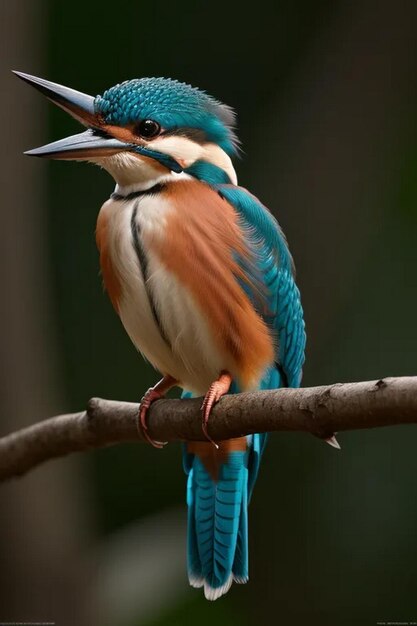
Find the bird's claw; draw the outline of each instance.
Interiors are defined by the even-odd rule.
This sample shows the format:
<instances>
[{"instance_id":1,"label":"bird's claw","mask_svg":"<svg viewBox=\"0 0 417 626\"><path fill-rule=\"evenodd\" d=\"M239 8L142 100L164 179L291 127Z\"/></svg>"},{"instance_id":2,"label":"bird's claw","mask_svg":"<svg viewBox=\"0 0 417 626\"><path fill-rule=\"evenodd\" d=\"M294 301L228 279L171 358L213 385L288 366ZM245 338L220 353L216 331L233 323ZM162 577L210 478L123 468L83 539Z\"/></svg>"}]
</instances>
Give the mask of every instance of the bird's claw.
<instances>
[{"instance_id":1,"label":"bird's claw","mask_svg":"<svg viewBox=\"0 0 417 626\"><path fill-rule=\"evenodd\" d=\"M149 436L148 431L147 421L146 419L149 408L154 401L160 399L164 395L158 391L153 388L149 388L141 400L140 403L137 422L138 431L143 437L149 443L154 447L158 449L162 449L166 444L168 442L160 442L153 439Z\"/></svg>"},{"instance_id":2,"label":"bird's claw","mask_svg":"<svg viewBox=\"0 0 417 626\"><path fill-rule=\"evenodd\" d=\"M212 439L208 432L208 424L213 406L229 391L232 379L230 375L226 372L222 372L218 380L215 381L211 384L209 389L204 398L201 409L202 411L202 430L206 439L214 445L217 450L220 446Z\"/></svg>"},{"instance_id":3,"label":"bird's claw","mask_svg":"<svg viewBox=\"0 0 417 626\"><path fill-rule=\"evenodd\" d=\"M212 439L208 432L208 424L212 408L216 402L220 399L221 396L217 397L217 395L212 385L204 398L201 408L203 416L202 423L202 430L204 435L206 439L214 445L217 450L219 448L218 444Z\"/></svg>"}]
</instances>

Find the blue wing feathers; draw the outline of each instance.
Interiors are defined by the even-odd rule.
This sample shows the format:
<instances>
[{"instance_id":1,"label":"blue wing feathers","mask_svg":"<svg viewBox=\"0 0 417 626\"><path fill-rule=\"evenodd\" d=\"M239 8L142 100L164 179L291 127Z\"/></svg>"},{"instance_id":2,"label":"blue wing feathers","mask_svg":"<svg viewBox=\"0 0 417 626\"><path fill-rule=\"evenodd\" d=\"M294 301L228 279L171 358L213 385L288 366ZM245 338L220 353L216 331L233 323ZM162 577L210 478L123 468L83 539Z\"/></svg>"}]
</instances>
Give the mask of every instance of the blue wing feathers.
<instances>
[{"instance_id":1,"label":"blue wing feathers","mask_svg":"<svg viewBox=\"0 0 417 626\"><path fill-rule=\"evenodd\" d=\"M217 187L219 194L234 207L238 214L244 227L253 234L256 242L254 246L258 272L262 275L264 284L269 292L267 297L268 311L263 317L277 338L278 345L277 360L282 366L286 374L290 386L298 386L301 381L302 366L304 361L305 339L304 323L299 291L295 283L293 263L285 237L278 223L269 211L253 196L242 188L231 185L221 185Z\"/></svg>"},{"instance_id":2,"label":"blue wing feathers","mask_svg":"<svg viewBox=\"0 0 417 626\"><path fill-rule=\"evenodd\" d=\"M187 502L189 507L188 526L188 567L191 585L205 587L206 598L215 599L227 591L233 578L236 582L245 582L248 578L248 551L247 508L257 476L261 459L267 440L267 433L247 436L248 452L231 452L227 460L221 465L218 481L213 480L200 460L184 450L184 469L188 475ZM306 337L299 291L295 283L293 263L285 237L274 217L257 199L244 189L232 185L223 184L213 186L224 199L234 207L253 253L254 267L250 268L242 260L242 269L261 279L262 285L266 292L266 310L258 310L276 340L276 362L267 369L260 384L260 389L272 389L284 386L298 387L301 382ZM240 280L242 287L251 299L256 309L260 299ZM233 394L240 391L235 382L230 390ZM191 395L185 392L183 398Z\"/></svg>"}]
</instances>

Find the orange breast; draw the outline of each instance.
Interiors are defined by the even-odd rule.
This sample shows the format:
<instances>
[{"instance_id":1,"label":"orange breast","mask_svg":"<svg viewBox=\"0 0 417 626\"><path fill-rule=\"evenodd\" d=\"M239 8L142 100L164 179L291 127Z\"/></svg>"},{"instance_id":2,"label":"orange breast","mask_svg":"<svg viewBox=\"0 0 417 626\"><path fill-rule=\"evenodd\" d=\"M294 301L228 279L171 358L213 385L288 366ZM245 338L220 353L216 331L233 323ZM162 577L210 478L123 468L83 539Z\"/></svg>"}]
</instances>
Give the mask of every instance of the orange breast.
<instances>
[{"instance_id":1,"label":"orange breast","mask_svg":"<svg viewBox=\"0 0 417 626\"><path fill-rule=\"evenodd\" d=\"M119 304L121 293L121 285L116 271L112 263L109 247L108 232L108 217L104 209L102 209L99 214L96 227L96 241L100 254L100 263L104 286L109 296L113 306L117 313L119 310Z\"/></svg>"},{"instance_id":2,"label":"orange breast","mask_svg":"<svg viewBox=\"0 0 417 626\"><path fill-rule=\"evenodd\" d=\"M265 368L273 362L274 350L272 338L268 329L237 280L238 277L248 280L236 260L236 253L250 262L250 254L238 221L238 217L233 207L208 186L200 182L186 180L167 185L162 194L176 209L167 215L165 239L149 242L163 264L189 289L208 323L218 348L225 357L225 368L238 378L244 389L257 384Z\"/></svg>"}]
</instances>

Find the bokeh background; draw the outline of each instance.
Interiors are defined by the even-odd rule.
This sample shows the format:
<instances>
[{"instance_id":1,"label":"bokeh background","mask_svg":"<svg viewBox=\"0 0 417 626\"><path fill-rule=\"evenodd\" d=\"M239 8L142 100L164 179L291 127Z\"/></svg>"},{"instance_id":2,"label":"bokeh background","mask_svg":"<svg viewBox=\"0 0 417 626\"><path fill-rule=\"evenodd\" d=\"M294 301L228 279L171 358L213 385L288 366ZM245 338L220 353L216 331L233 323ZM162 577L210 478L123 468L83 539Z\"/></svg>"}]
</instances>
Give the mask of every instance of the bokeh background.
<instances>
[{"instance_id":1,"label":"bokeh background","mask_svg":"<svg viewBox=\"0 0 417 626\"><path fill-rule=\"evenodd\" d=\"M39 75L94 95L125 79L150 75L171 76L199 86L237 109L244 156L237 164L239 180L271 207L287 234L296 262L309 335L304 385L416 374L417 264L417 3L413 1L283 0L272 2L163 2L92 0L0 0L1 186L0 429L1 435L51 415L81 409L91 395L136 401L157 376L135 352L102 290L94 238L95 216L114 185L105 173L87 164L47 163L24 157L22 151L79 131L76 123L10 74L12 68ZM412 426L340 434L341 453L304 434L277 434L271 437L250 510L251 581L245 588L234 586L226 598L213 604L188 587L185 568L185 485L179 444L159 452L143 445L121 446L54 461L0 488L0 621L52 621L61 626L257 625L261 624L364 625L390 620L417 621L417 430Z\"/></svg>"}]
</instances>

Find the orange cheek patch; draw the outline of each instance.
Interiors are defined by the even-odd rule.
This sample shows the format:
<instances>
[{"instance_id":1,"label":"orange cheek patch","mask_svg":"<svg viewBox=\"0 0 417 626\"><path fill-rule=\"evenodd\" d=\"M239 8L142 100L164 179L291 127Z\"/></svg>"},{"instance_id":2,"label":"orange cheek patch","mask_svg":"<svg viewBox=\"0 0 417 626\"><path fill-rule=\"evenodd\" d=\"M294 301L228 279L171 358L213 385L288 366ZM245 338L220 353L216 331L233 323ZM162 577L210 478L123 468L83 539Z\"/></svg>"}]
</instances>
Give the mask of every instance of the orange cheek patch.
<instances>
[{"instance_id":1,"label":"orange cheek patch","mask_svg":"<svg viewBox=\"0 0 417 626\"><path fill-rule=\"evenodd\" d=\"M152 146L139 139L133 131L133 125L122 127L111 125L107 125L103 123L100 128L107 133L117 139L125 143L134 144L147 148L152 149ZM139 154L132 152L130 153L141 160L145 161L157 171L164 173L169 171L169 168L168 168L155 159Z\"/></svg>"},{"instance_id":2,"label":"orange cheek patch","mask_svg":"<svg viewBox=\"0 0 417 626\"><path fill-rule=\"evenodd\" d=\"M103 123L100 127L102 130L111 135L115 138L127 143L132 143L140 145L146 145L133 132L133 126L129 126L123 127L113 125L105 124Z\"/></svg>"}]
</instances>

